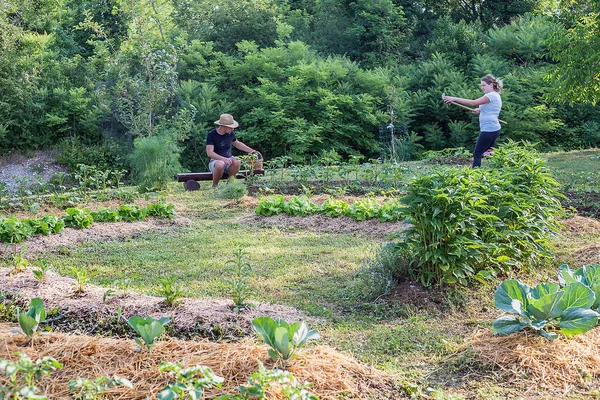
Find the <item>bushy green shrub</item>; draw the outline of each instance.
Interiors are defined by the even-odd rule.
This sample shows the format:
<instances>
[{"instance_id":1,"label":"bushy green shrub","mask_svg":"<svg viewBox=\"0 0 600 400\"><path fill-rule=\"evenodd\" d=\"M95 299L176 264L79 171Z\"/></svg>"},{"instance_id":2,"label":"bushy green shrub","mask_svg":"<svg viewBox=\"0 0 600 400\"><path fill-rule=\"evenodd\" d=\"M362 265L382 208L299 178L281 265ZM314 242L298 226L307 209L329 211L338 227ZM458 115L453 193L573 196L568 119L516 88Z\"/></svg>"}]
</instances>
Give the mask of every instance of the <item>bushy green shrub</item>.
<instances>
[{"instance_id":1,"label":"bushy green shrub","mask_svg":"<svg viewBox=\"0 0 600 400\"><path fill-rule=\"evenodd\" d=\"M239 201L240 199L248 194L248 190L246 185L241 181L232 179L226 184L219 185L218 189L216 193L217 197L224 199Z\"/></svg>"},{"instance_id":2,"label":"bushy green shrub","mask_svg":"<svg viewBox=\"0 0 600 400\"><path fill-rule=\"evenodd\" d=\"M403 240L396 245L407 250L417 274L423 284L459 283L465 284L471 279L482 279L514 267L530 265L537 257L549 255L550 235L560 227L555 218L563 213L559 200L558 184L551 175L542 158L538 156L531 144L510 142L505 146L498 148L490 163L494 169L448 169L414 179L407 189L407 194L401 201L406 205L401 212L411 227L403 233Z\"/></svg>"},{"instance_id":3,"label":"bushy green shrub","mask_svg":"<svg viewBox=\"0 0 600 400\"><path fill-rule=\"evenodd\" d=\"M137 184L140 191L145 192L151 190L166 188L167 183L172 180L173 176L181 169L179 162L179 149L173 139L166 137L161 137L153 136L151 137L143 137L137 138L134 142L134 149L130 159L134 179Z\"/></svg>"}]
</instances>

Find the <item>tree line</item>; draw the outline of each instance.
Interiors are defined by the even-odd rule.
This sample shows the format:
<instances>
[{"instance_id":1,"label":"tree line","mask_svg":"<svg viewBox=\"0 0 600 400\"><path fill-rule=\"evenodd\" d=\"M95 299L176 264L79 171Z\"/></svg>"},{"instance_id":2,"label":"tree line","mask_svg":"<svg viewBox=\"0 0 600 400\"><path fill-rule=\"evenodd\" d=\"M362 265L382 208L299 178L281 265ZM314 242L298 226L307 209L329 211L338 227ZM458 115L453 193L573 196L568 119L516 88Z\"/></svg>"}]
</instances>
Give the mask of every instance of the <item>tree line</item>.
<instances>
[{"instance_id":1,"label":"tree line","mask_svg":"<svg viewBox=\"0 0 600 400\"><path fill-rule=\"evenodd\" d=\"M222 112L232 113L241 123L237 135L269 158L287 156L297 163L308 162L311 156L333 151L345 158L352 156L377 157L380 153L379 127L391 122L404 128L407 157L417 158L424 150L474 145L478 128L477 118L457 107L444 106L441 93L470 98L480 97L479 81L487 72L504 79L502 118L509 123L503 127L503 139L529 140L542 150L575 149L600 145L600 110L596 105L600 91L597 66L600 62L594 43L598 43L600 6L595 2L528 0L513 1L345 0L6 0L0 6L0 152L59 147L61 161L67 165L94 164L101 168L133 168L134 172L151 162L161 171L205 170L204 136Z\"/></svg>"}]
</instances>

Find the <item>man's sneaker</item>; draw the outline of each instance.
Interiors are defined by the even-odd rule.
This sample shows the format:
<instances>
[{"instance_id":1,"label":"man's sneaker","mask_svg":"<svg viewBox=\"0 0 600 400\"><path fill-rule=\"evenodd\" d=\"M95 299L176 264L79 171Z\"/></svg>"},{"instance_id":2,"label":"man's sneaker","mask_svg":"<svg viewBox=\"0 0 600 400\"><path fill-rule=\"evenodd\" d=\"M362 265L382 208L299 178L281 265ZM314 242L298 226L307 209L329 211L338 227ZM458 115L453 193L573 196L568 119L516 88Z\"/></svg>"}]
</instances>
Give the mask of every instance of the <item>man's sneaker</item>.
<instances>
[{"instance_id":1,"label":"man's sneaker","mask_svg":"<svg viewBox=\"0 0 600 400\"><path fill-rule=\"evenodd\" d=\"M484 157L486 157L490 156L494 154L493 150L486 150L483 154Z\"/></svg>"}]
</instances>

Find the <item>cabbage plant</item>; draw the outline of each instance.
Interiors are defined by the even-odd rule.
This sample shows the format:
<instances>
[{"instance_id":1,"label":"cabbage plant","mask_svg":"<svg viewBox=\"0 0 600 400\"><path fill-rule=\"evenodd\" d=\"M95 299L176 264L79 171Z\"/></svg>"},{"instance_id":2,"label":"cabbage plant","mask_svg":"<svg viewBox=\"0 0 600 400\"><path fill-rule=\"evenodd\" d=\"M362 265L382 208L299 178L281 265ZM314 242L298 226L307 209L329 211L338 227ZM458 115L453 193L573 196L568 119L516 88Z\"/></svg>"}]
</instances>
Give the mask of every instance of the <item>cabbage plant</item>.
<instances>
[{"instance_id":1,"label":"cabbage plant","mask_svg":"<svg viewBox=\"0 0 600 400\"><path fill-rule=\"evenodd\" d=\"M45 308L43 302L40 298L33 298L30 302L30 306L29 310L25 313L20 312L17 308L17 318L20 326L24 333L30 338L32 338L38 328L40 323L46 319L46 313Z\"/></svg>"},{"instance_id":2,"label":"cabbage plant","mask_svg":"<svg viewBox=\"0 0 600 400\"><path fill-rule=\"evenodd\" d=\"M303 347L308 340L320 338L318 331L314 330L309 330L304 322L297 322L290 324L279 318L273 319L269 317L258 317L253 320L252 325L255 330L265 343L272 347L269 350L269 356L274 360L280 359L288 360L296 356L297 349Z\"/></svg>"},{"instance_id":3,"label":"cabbage plant","mask_svg":"<svg viewBox=\"0 0 600 400\"><path fill-rule=\"evenodd\" d=\"M541 283L533 287L515 280L506 280L500 284L495 293L495 305L499 309L512 314L498 318L493 324L493 334L506 335L520 331L527 328L538 332L547 339L552 340L557 339L556 327L565 335L569 337L589 331L598 324L598 313L590 309L596 302L594 291L581 282L573 280L562 287L558 284L550 282Z\"/></svg>"},{"instance_id":4,"label":"cabbage plant","mask_svg":"<svg viewBox=\"0 0 600 400\"><path fill-rule=\"evenodd\" d=\"M137 316L133 316L129 318L128 323L141 338L134 338L135 341L141 348L142 344L142 340L146 344L148 351L151 351L156 339L165 331L164 326L169 322L170 318L164 317L156 320L149 316L145 318Z\"/></svg>"}]
</instances>

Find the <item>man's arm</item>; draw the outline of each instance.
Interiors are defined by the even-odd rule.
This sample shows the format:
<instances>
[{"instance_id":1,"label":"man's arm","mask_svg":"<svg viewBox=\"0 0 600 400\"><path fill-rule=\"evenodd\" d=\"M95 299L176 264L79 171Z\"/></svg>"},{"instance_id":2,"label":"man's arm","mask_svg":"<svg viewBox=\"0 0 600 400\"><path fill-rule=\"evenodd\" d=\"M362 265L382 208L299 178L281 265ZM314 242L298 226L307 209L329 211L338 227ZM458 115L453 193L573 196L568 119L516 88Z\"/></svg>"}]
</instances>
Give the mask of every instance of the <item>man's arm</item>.
<instances>
[{"instance_id":1,"label":"man's arm","mask_svg":"<svg viewBox=\"0 0 600 400\"><path fill-rule=\"evenodd\" d=\"M240 141L238 140L237 140L233 142L232 145L239 150L244 151L251 154L255 152L255 150L249 147Z\"/></svg>"}]
</instances>

